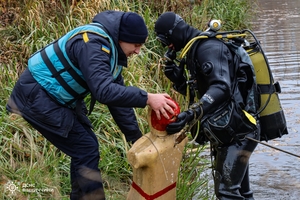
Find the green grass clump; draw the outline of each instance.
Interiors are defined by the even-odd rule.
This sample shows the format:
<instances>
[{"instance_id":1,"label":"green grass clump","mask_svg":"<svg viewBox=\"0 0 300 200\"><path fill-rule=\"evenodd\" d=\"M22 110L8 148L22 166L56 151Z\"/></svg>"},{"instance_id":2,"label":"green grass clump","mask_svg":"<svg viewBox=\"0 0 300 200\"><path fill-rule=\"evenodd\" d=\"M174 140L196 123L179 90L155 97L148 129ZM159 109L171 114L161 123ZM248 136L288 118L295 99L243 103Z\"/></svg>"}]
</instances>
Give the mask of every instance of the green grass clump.
<instances>
[{"instance_id":1,"label":"green grass clump","mask_svg":"<svg viewBox=\"0 0 300 200\"><path fill-rule=\"evenodd\" d=\"M19 76L27 66L27 60L31 54L76 27L90 22L94 15L105 10L112 10L135 11L143 16L150 33L148 41L144 46L140 55L130 58L128 68L124 69L123 75L127 85L137 86L149 92L156 93L166 92L179 102L183 111L187 106L187 100L170 88L171 84L165 77L162 71L161 62L165 49L157 42L153 31L155 22L160 13L172 10L181 15L187 22L201 30L205 30L207 22L211 19L220 19L223 23L222 30L230 30L248 27L251 10L247 0L235 1L207 0L181 1L183 0L161 1L157 0L151 1L127 0L129 1L109 0L80 0L76 1L66 0L12 0L8 1L0 0L0 67L1 71L0 78L0 132L0 199L69 199L70 188L69 171L70 158L61 152L44 138L18 115L8 115L5 106L14 85ZM130 147L125 141L124 137L110 115L106 106L97 103L90 117L100 144L101 160L99 166L102 173L107 199L118 200L125 199L131 182L132 170L126 159L126 152ZM200 199L212 199L208 182L209 178L202 173L210 167L209 159L202 155L208 146L196 146L189 143L186 147L180 169L177 190L178 200L192 199L195 195ZM135 111L141 131L146 134L149 130L146 118L147 109L136 108ZM12 195L8 188L8 183L14 184L17 188ZM27 192L23 189L29 188L43 189L45 191ZM89 97L87 97L87 104L89 104Z\"/></svg>"}]
</instances>

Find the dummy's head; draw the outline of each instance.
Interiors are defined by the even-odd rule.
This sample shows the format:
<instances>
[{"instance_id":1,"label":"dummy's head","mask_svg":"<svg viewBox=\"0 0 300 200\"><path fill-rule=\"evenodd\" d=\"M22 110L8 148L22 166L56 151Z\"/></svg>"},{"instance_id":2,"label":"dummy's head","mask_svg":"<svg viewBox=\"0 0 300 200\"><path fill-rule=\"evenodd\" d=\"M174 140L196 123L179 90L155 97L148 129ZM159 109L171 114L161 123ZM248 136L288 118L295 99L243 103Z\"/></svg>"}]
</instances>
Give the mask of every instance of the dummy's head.
<instances>
[{"instance_id":1,"label":"dummy's head","mask_svg":"<svg viewBox=\"0 0 300 200\"><path fill-rule=\"evenodd\" d=\"M183 48L184 44L182 44L184 39L181 35L184 35L184 29L180 28L185 25L187 25L186 24L182 18L177 14L173 12L166 12L160 15L155 23L155 31L157 38L165 48L165 46L170 46L170 44L173 44L176 51L178 51L182 48Z\"/></svg>"},{"instance_id":2,"label":"dummy's head","mask_svg":"<svg viewBox=\"0 0 300 200\"><path fill-rule=\"evenodd\" d=\"M168 124L169 124L176 121L177 116L180 112L180 108L178 104L178 103L173 100L172 101L176 104L176 108L173 108L174 111L174 115L171 115L169 112L168 114L170 118L171 119L166 119L165 117L161 115L161 119L159 120L157 117L155 112L149 107L149 111L148 109L149 115L149 119L148 119L151 130L161 131L165 131Z\"/></svg>"}]
</instances>

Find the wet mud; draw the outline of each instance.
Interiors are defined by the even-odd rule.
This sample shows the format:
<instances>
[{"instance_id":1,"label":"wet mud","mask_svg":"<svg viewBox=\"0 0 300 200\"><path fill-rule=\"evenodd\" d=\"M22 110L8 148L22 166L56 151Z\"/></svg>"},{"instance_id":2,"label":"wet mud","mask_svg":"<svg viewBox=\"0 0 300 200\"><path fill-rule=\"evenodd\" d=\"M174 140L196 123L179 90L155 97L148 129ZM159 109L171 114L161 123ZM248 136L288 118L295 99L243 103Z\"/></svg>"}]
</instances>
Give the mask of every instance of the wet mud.
<instances>
[{"instance_id":1,"label":"wet mud","mask_svg":"<svg viewBox=\"0 0 300 200\"><path fill-rule=\"evenodd\" d=\"M292 153L300 156L300 61L300 0L258 0L259 5L258 16L253 22L253 30L260 41L268 59L271 68L273 73L274 80L280 83L282 92L279 95L282 107L285 113L289 134L267 143L275 147ZM300 158L266 146L259 144L252 156L250 162L250 176L251 184L256 200L300 200Z\"/></svg>"}]
</instances>

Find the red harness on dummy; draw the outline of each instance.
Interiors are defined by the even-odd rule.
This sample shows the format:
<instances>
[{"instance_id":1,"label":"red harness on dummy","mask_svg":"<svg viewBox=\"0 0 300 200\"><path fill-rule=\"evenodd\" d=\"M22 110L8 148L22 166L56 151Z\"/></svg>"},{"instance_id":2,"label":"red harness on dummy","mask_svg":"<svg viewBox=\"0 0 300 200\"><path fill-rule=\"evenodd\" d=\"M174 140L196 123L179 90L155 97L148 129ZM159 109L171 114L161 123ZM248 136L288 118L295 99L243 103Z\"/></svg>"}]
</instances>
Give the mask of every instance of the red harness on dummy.
<instances>
[{"instance_id":1,"label":"red harness on dummy","mask_svg":"<svg viewBox=\"0 0 300 200\"><path fill-rule=\"evenodd\" d=\"M152 195L149 195L142 190L135 182L132 182L132 187L147 200L154 200L159 197L176 187L176 182L175 182L172 184L168 186L162 190L159 191Z\"/></svg>"}]
</instances>

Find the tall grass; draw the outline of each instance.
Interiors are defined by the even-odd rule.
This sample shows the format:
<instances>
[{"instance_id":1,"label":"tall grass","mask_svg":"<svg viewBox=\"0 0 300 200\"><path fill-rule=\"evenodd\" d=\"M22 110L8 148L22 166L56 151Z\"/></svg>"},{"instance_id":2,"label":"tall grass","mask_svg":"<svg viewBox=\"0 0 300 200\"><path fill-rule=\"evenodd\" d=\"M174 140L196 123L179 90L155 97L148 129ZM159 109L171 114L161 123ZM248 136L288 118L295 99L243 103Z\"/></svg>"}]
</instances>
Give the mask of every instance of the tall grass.
<instances>
[{"instance_id":1,"label":"tall grass","mask_svg":"<svg viewBox=\"0 0 300 200\"><path fill-rule=\"evenodd\" d=\"M221 19L224 23L223 30L245 28L250 19L248 15L251 11L247 0L236 1L206 0L185 1L179 0L162 1L158 0L148 1L131 0L125 1L111 0L83 0L79 1L69 0L42 0L38 1L32 0L0 0L1 23L0 32L1 39L0 44L0 110L1 114L0 121L0 199L69 199L70 186L69 173L70 158L58 150L18 115L9 115L6 111L5 106L15 82L26 67L28 57L36 51L75 27L84 24L89 23L95 14L104 10L112 10L135 11L143 16L149 29L149 38L140 55L130 58L128 68L124 69L123 75L127 85L137 86L149 92L167 92L180 103L182 110L188 108L186 99L171 89L171 85L162 72L161 62L164 51L155 39L153 30L155 21L160 13L170 10L177 12L189 23L201 30L205 29L206 23L213 18ZM122 134L114 122L105 105L96 104L93 112L90 117L100 144L101 160L99 166L102 172L107 199L118 200L125 199L131 182L132 170L126 159L126 152L130 147L126 142ZM209 167L209 159L201 154L206 151L207 146L196 146L188 143L185 150L178 180L177 195L179 200L192 199L213 199L208 183L209 179L204 173ZM135 110L140 128L143 133L147 133L149 129L146 118L147 109L136 108ZM25 192L27 188L38 189L33 192ZM15 186L17 187L12 192L7 188ZM87 104L89 104L89 97L87 97Z\"/></svg>"}]
</instances>

